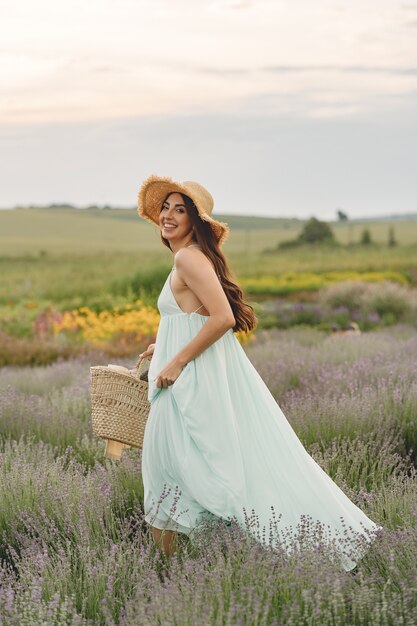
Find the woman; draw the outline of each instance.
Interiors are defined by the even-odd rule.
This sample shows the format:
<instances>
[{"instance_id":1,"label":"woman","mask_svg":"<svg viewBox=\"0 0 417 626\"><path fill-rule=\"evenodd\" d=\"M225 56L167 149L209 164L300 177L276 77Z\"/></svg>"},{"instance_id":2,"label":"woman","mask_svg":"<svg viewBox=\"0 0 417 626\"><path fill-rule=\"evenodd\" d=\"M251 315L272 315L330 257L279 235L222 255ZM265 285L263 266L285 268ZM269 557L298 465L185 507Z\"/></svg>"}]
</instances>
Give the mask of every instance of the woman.
<instances>
[{"instance_id":1,"label":"woman","mask_svg":"<svg viewBox=\"0 0 417 626\"><path fill-rule=\"evenodd\" d=\"M307 518L327 527L329 534L325 541L339 541L342 566L349 572L363 553L370 535L380 527L366 516L341 490L307 452L235 336L237 330L249 331L257 325L253 308L245 302L220 248L230 232L227 225L212 218L213 198L203 186L190 180L179 184L170 178L151 175L142 185L139 194L138 212L145 219L159 226L162 241L173 253L175 263L157 300L161 318L156 340L142 355L152 355L148 376L151 408L145 431L142 455L145 515L155 541L168 556L175 548L178 531L189 535L204 518L236 519L242 527L247 527L248 512L253 511L266 537L274 527L274 545L283 544L289 529L294 530ZM341 552L342 543L346 544L346 527L352 531L349 543L353 550L357 536L360 540L353 558Z\"/></svg>"}]
</instances>

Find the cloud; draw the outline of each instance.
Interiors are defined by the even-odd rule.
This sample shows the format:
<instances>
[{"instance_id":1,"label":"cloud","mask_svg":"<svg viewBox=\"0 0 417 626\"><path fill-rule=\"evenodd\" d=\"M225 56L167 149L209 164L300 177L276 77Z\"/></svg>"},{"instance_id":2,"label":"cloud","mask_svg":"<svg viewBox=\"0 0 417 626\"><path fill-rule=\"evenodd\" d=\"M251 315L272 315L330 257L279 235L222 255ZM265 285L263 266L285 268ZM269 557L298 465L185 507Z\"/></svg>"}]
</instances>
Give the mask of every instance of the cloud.
<instances>
[{"instance_id":1,"label":"cloud","mask_svg":"<svg viewBox=\"0 0 417 626\"><path fill-rule=\"evenodd\" d=\"M236 9L244 9L254 4L251 0L226 0L224 3L227 8Z\"/></svg>"},{"instance_id":2,"label":"cloud","mask_svg":"<svg viewBox=\"0 0 417 626\"><path fill-rule=\"evenodd\" d=\"M350 66L320 64L318 65L278 65L258 67L234 67L228 68L217 66L202 66L183 68L183 70L190 71L197 73L229 78L229 77L258 76L263 72L283 75L309 73L333 73L357 75L365 74L372 75L414 76L417 76L417 66L413 67L365 66L358 65ZM178 65L176 69L180 69Z\"/></svg>"},{"instance_id":3,"label":"cloud","mask_svg":"<svg viewBox=\"0 0 417 626\"><path fill-rule=\"evenodd\" d=\"M75 0L69 5L48 0L12 2L5 0L8 4L1 44L0 95L5 97L0 119L12 123L51 122L116 118L162 113L170 117L181 114L239 111L239 106L250 98L275 92L276 115L286 114L288 104L297 110L322 115L356 114L364 109L364 103L377 102L381 94L392 93L401 97L416 86L417 68L415 32L411 26L417 17L412 11L417 3L405 0L403 11L396 0L383 0L383 10L375 12L371 5L357 0L350 4L323 0L313 3L303 0L297 3L280 0L206 0L197 4L191 0L107 0ZM27 5L25 21L21 19L21 4ZM257 109L249 115L263 113Z\"/></svg>"},{"instance_id":4,"label":"cloud","mask_svg":"<svg viewBox=\"0 0 417 626\"><path fill-rule=\"evenodd\" d=\"M417 75L417 67L393 67L371 66L344 66L322 65L281 65L277 66L268 66L261 68L267 72L287 74L288 73L311 72L329 72L368 74L383 74L406 75Z\"/></svg>"},{"instance_id":5,"label":"cloud","mask_svg":"<svg viewBox=\"0 0 417 626\"><path fill-rule=\"evenodd\" d=\"M197 72L203 74L210 74L220 76L234 76L232 75L240 76L247 75L253 71L248 68L232 68L210 67L198 67L193 70Z\"/></svg>"},{"instance_id":6,"label":"cloud","mask_svg":"<svg viewBox=\"0 0 417 626\"><path fill-rule=\"evenodd\" d=\"M208 74L227 77L234 76L238 77L248 75L254 76L263 72L275 74L288 74L315 73L324 72L346 74L376 74L402 76L417 76L417 66L408 67L352 65L345 65L312 64L310 65L278 65L255 67L238 67L228 68L217 66L202 66L183 68L191 71L203 74ZM181 69L178 65L176 69Z\"/></svg>"},{"instance_id":7,"label":"cloud","mask_svg":"<svg viewBox=\"0 0 417 626\"><path fill-rule=\"evenodd\" d=\"M111 64L107 65L94 65L91 67L91 71L95 73L111 73L115 72L126 71L124 67L123 66L109 65Z\"/></svg>"},{"instance_id":8,"label":"cloud","mask_svg":"<svg viewBox=\"0 0 417 626\"><path fill-rule=\"evenodd\" d=\"M254 4L253 0L215 0L210 3L209 8L220 9L234 9L238 10L245 9L250 7Z\"/></svg>"}]
</instances>

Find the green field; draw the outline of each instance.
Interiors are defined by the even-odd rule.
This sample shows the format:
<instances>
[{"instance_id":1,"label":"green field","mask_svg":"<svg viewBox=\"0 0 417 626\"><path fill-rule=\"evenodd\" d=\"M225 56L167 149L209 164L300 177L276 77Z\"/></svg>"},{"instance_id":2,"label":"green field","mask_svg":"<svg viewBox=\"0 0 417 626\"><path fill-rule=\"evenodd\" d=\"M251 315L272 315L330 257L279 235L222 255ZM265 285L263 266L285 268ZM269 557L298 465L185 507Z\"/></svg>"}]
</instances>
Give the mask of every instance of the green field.
<instances>
[{"instance_id":1,"label":"green field","mask_svg":"<svg viewBox=\"0 0 417 626\"><path fill-rule=\"evenodd\" d=\"M7 211L0 211L0 236L1 256L23 256L29 254L38 254L42 251L49 253L77 253L91 254L99 252L158 252L161 248L158 238L158 228L147 223L139 217L134 209L83 210L71 209L51 209L32 208ZM300 220L221 215L216 217L230 225L231 234L224 248L227 253L235 255L244 254L254 255L285 240L291 239L298 235L304 222ZM388 240L388 231L391 226L395 229L395 236L401 246L417 245L417 219L363 222L355 221L344 223L330 223L337 240L343 244L359 242L363 228L368 228L374 241L384 245Z\"/></svg>"},{"instance_id":2,"label":"green field","mask_svg":"<svg viewBox=\"0 0 417 626\"><path fill-rule=\"evenodd\" d=\"M90 295L114 290L114 285L122 280L128 281L138 273L157 267L164 271L171 267L172 255L160 242L158 229L140 219L135 210L111 209L104 210L50 209L31 208L0 212L0 269L2 277L0 288L0 301L40 298L59 301L76 296ZM417 284L417 220L405 220L341 223L331 224L337 239L343 246L335 248L309 246L266 254L264 250L275 248L279 242L297 237L304 222L297 220L249 217L243 216L220 216L231 226L231 233L223 248L237 277L257 277L266 274L281 274L287 272L323 272L347 270L368 271L395 270L403 273L411 284ZM364 227L369 229L375 244L367 246L345 244L358 241ZM398 246L389 247L387 243L389 226L394 226Z\"/></svg>"}]
</instances>

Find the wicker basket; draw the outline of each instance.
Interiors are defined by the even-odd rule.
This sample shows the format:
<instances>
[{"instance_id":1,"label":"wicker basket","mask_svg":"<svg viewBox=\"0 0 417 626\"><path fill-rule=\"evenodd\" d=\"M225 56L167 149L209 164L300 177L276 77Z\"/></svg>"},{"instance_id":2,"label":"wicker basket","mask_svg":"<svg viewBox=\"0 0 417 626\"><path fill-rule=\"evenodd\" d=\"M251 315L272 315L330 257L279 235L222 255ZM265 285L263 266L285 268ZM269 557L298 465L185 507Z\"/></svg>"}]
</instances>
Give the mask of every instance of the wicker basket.
<instances>
[{"instance_id":1,"label":"wicker basket","mask_svg":"<svg viewBox=\"0 0 417 626\"><path fill-rule=\"evenodd\" d=\"M142 448L144 433L150 407L148 400L148 382L139 378L144 369L144 363L149 360L142 357L136 363L136 372L129 374L121 373L104 366L96 366L90 367L90 388L92 412L91 419L93 432L100 437L136 447Z\"/></svg>"}]
</instances>

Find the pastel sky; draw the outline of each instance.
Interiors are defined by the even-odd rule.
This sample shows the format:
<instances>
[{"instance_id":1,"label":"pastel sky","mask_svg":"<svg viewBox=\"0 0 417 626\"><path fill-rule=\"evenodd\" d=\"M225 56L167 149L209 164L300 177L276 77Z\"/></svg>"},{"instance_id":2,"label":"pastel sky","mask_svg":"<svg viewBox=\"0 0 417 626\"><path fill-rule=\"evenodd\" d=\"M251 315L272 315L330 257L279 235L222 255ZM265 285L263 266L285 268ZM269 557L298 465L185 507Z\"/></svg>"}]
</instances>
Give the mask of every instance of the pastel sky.
<instances>
[{"instance_id":1,"label":"pastel sky","mask_svg":"<svg viewBox=\"0 0 417 626\"><path fill-rule=\"evenodd\" d=\"M330 220L338 207L353 217L417 211L417 2L312 0L74 0L65 3L49 0L0 0L0 155L2 160L1 207L67 201L81 206L92 203L134 206L140 182L151 173L202 182L214 195L216 212L305 217L312 214Z\"/></svg>"}]
</instances>

